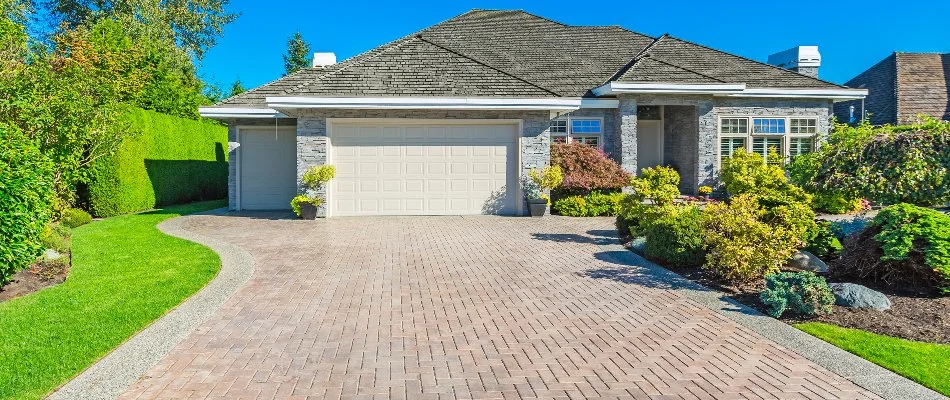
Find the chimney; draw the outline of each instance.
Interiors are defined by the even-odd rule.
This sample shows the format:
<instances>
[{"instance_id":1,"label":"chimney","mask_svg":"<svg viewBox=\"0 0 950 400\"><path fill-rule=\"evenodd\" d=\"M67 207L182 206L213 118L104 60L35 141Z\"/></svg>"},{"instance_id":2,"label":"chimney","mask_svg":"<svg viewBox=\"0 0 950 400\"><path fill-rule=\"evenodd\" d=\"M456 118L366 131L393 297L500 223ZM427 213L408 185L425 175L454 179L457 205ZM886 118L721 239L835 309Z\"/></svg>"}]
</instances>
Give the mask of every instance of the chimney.
<instances>
[{"instance_id":1,"label":"chimney","mask_svg":"<svg viewBox=\"0 0 950 400\"><path fill-rule=\"evenodd\" d=\"M313 62L313 68L320 68L335 64L336 62L336 58L335 53L331 52L320 52L314 53Z\"/></svg>"},{"instance_id":2,"label":"chimney","mask_svg":"<svg viewBox=\"0 0 950 400\"><path fill-rule=\"evenodd\" d=\"M768 63L780 67L801 73L802 74L817 78L818 74L818 69L821 63L821 56L818 50L818 46L799 46L784 51L773 54L768 57Z\"/></svg>"}]
</instances>

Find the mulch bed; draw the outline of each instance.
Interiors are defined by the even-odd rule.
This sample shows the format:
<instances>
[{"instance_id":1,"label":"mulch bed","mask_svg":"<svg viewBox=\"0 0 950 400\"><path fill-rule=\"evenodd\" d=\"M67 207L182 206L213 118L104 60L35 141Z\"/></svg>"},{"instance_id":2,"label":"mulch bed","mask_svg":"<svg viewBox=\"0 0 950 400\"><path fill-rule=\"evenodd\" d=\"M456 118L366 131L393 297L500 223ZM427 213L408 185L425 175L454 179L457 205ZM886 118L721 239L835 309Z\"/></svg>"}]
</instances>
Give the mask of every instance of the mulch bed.
<instances>
[{"instance_id":1,"label":"mulch bed","mask_svg":"<svg viewBox=\"0 0 950 400\"><path fill-rule=\"evenodd\" d=\"M804 318L787 312L779 319L786 323L819 322L867 331L883 335L930 343L950 344L950 297L941 297L934 294L910 293L868 282L848 280L853 283L858 283L886 294L892 302L892 308L882 312L874 310L846 308L834 305L832 314L813 318ZM738 287L728 284L699 268L680 268L663 266L689 279L712 289L723 292L726 296L758 310L764 314L767 308L759 299L759 294L765 287L764 282ZM661 265L657 260L650 260Z\"/></svg>"},{"instance_id":2,"label":"mulch bed","mask_svg":"<svg viewBox=\"0 0 950 400\"><path fill-rule=\"evenodd\" d=\"M13 275L12 280L0 288L0 302L23 296L38 291L47 287L64 283L69 272L68 262L63 259L63 261L40 261L33 264L29 267L19 271Z\"/></svg>"}]
</instances>

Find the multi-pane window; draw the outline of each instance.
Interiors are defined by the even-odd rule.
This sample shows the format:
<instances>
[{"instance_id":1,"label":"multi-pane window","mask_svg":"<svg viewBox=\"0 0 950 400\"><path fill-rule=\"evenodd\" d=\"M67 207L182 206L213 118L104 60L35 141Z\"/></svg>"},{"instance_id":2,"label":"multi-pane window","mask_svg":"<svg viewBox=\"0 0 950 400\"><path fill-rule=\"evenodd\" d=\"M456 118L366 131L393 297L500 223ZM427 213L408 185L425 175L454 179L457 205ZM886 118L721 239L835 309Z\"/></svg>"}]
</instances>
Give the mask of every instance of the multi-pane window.
<instances>
[{"instance_id":1,"label":"multi-pane window","mask_svg":"<svg viewBox=\"0 0 950 400\"><path fill-rule=\"evenodd\" d=\"M569 119L557 119L551 121L550 130L553 143L563 143L576 142L596 147L601 145L603 130L603 123L601 119L585 118L573 118Z\"/></svg>"},{"instance_id":2,"label":"multi-pane window","mask_svg":"<svg viewBox=\"0 0 950 400\"><path fill-rule=\"evenodd\" d=\"M790 134L803 134L814 135L818 133L817 129L817 119L811 118L790 118Z\"/></svg>"},{"instance_id":3,"label":"multi-pane window","mask_svg":"<svg viewBox=\"0 0 950 400\"><path fill-rule=\"evenodd\" d=\"M723 137L720 140L721 149L720 147L720 154L723 159L726 158L731 157L737 150L746 148L746 138L740 137Z\"/></svg>"},{"instance_id":4,"label":"multi-pane window","mask_svg":"<svg viewBox=\"0 0 950 400\"><path fill-rule=\"evenodd\" d=\"M772 162L781 162L785 159L808 153L813 151L817 142L816 138L819 131L818 118L788 117L724 117L719 120L720 152L720 160L729 157L739 149L759 154L767 158L772 150L779 155L778 159L768 160Z\"/></svg>"},{"instance_id":5,"label":"multi-pane window","mask_svg":"<svg viewBox=\"0 0 950 400\"><path fill-rule=\"evenodd\" d=\"M721 124L720 133L727 134L748 134L748 120L744 118L725 118L721 120Z\"/></svg>"},{"instance_id":6,"label":"multi-pane window","mask_svg":"<svg viewBox=\"0 0 950 400\"><path fill-rule=\"evenodd\" d=\"M789 156L793 158L796 156L811 153L814 149L814 137L793 137L789 139Z\"/></svg>"},{"instance_id":7,"label":"multi-pane window","mask_svg":"<svg viewBox=\"0 0 950 400\"><path fill-rule=\"evenodd\" d=\"M786 133L786 122L784 118L753 118L753 134L782 134Z\"/></svg>"}]
</instances>

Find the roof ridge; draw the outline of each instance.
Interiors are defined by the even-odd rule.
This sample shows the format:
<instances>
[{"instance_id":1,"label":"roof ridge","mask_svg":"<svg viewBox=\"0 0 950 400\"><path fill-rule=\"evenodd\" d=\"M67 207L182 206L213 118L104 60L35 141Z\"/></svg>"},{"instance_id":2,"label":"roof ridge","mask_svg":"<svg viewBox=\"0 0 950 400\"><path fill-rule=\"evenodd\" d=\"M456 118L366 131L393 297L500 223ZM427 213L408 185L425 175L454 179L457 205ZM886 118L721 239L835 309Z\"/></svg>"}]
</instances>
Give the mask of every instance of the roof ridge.
<instances>
[{"instance_id":1,"label":"roof ridge","mask_svg":"<svg viewBox=\"0 0 950 400\"><path fill-rule=\"evenodd\" d=\"M652 48L663 39L669 35L664 34L654 39L651 43L647 45L636 54L626 63L617 71L606 80L603 84L606 84L615 80L619 78L623 75L637 63L645 52Z\"/></svg>"},{"instance_id":2,"label":"roof ridge","mask_svg":"<svg viewBox=\"0 0 950 400\"><path fill-rule=\"evenodd\" d=\"M719 53L735 57L758 64L782 71L794 74L814 80L819 82L836 86L840 88L845 88L847 87L828 81L794 71L766 63L743 56L731 53L716 49L697 43L677 37L669 36L670 38L710 50Z\"/></svg>"},{"instance_id":3,"label":"roof ridge","mask_svg":"<svg viewBox=\"0 0 950 400\"><path fill-rule=\"evenodd\" d=\"M467 59L502 73L502 74L529 84L557 96L562 97L561 94L509 72L482 61L456 50L424 38L421 34L416 36L417 39Z\"/></svg>"}]
</instances>

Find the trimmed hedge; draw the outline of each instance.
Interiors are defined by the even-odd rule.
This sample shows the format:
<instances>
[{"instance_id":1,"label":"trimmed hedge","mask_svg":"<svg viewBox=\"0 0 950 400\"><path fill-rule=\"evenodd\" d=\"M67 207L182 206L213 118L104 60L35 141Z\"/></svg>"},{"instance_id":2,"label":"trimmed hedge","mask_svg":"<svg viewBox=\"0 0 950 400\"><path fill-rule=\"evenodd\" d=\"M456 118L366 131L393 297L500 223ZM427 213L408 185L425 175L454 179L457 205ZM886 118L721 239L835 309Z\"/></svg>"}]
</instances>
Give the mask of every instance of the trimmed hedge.
<instances>
[{"instance_id":1,"label":"trimmed hedge","mask_svg":"<svg viewBox=\"0 0 950 400\"><path fill-rule=\"evenodd\" d=\"M228 165L226 160L227 128L210 120L195 121L135 108L123 116L139 134L124 142L115 154L96 160L88 188L89 207L96 216L105 217L151 209L156 207L205 200L221 199L227 196Z\"/></svg>"}]
</instances>

